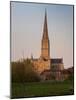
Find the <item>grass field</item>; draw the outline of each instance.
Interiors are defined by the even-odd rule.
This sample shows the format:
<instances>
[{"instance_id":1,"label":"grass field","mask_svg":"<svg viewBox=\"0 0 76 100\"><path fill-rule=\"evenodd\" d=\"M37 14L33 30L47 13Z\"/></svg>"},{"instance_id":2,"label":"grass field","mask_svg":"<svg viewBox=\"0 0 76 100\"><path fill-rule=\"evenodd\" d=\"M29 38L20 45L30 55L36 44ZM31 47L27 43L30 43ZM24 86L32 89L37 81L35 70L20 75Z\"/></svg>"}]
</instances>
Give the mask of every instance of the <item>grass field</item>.
<instances>
[{"instance_id":1,"label":"grass field","mask_svg":"<svg viewBox=\"0 0 76 100\"><path fill-rule=\"evenodd\" d=\"M26 97L32 97L47 96L52 96L67 95L73 95L74 94L73 87L73 82L71 81L67 81L61 82L57 81L49 82L51 81L47 81L45 82L40 82L26 83L12 83L12 86L11 89L12 87L11 92L11 98L15 98Z\"/></svg>"}]
</instances>

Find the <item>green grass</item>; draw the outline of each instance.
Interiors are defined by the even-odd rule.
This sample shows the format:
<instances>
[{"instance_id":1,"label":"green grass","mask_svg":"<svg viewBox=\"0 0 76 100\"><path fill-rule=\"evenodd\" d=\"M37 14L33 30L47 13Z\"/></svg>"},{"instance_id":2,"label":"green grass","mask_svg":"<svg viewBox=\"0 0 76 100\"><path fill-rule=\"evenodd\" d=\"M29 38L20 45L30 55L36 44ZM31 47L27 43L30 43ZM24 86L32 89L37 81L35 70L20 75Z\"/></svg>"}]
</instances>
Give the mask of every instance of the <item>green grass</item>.
<instances>
[{"instance_id":1,"label":"green grass","mask_svg":"<svg viewBox=\"0 0 76 100\"><path fill-rule=\"evenodd\" d=\"M66 95L73 95L74 94L73 89L73 82L71 81L66 81L62 82L56 81L50 82L52 81L47 81L45 82L39 82L25 83L12 83L12 85L11 89L12 87L11 92L11 98L15 98L26 97L30 97L45 96L51 96Z\"/></svg>"}]
</instances>

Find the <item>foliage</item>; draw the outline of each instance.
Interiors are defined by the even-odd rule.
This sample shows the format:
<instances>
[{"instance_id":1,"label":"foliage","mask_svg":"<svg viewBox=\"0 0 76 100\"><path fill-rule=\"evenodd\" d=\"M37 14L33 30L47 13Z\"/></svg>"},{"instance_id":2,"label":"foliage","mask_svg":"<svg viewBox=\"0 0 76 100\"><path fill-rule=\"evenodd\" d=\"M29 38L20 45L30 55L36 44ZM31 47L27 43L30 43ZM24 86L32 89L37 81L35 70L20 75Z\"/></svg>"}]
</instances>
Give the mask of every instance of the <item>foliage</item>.
<instances>
[{"instance_id":1,"label":"foliage","mask_svg":"<svg viewBox=\"0 0 76 100\"><path fill-rule=\"evenodd\" d=\"M12 82L28 82L39 81L40 79L38 75L34 70L34 67L30 60L31 59L27 59L25 60L24 60L20 62L21 61L16 62L12 62L11 65L12 69L11 67L11 76Z\"/></svg>"}]
</instances>

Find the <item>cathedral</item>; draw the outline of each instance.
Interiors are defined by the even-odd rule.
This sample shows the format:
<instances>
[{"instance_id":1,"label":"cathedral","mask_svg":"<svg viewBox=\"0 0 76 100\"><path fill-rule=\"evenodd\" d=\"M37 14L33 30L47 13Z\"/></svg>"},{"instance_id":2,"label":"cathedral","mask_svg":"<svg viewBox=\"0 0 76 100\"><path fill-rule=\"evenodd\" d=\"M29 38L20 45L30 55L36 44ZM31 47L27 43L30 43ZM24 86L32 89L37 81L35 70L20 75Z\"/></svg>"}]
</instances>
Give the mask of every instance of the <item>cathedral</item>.
<instances>
[{"instance_id":1,"label":"cathedral","mask_svg":"<svg viewBox=\"0 0 76 100\"><path fill-rule=\"evenodd\" d=\"M43 34L41 42L41 53L39 58L38 59L34 59L32 56L31 61L32 62L34 66L34 70L38 73L40 74L38 75L41 75L43 79L47 79L50 78L50 76L49 78L50 74L54 76L56 78L54 79L59 79L60 77L60 72L65 69L64 68L63 59L61 58L51 58L50 55L50 42L48 32L47 16L47 14L46 9L45 12L44 21L43 30Z\"/></svg>"}]
</instances>

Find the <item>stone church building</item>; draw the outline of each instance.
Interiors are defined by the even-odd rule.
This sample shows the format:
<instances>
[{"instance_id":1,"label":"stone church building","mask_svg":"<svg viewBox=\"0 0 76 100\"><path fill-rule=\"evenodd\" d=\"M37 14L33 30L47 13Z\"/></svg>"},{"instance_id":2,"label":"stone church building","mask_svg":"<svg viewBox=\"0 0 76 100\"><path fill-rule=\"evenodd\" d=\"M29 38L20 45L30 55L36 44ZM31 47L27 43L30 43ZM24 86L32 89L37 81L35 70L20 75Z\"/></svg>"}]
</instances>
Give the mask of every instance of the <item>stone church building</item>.
<instances>
[{"instance_id":1,"label":"stone church building","mask_svg":"<svg viewBox=\"0 0 76 100\"><path fill-rule=\"evenodd\" d=\"M63 59L61 58L51 58L50 55L50 42L48 34L48 29L47 18L47 14L45 10L44 23L43 30L43 34L41 42L41 53L40 58L36 59L35 60L32 56L31 61L32 62L34 66L34 70L41 75L43 79L47 79L52 78L48 76L52 76L57 80L59 80L61 78L60 75L61 71L65 69L64 68Z\"/></svg>"}]
</instances>

